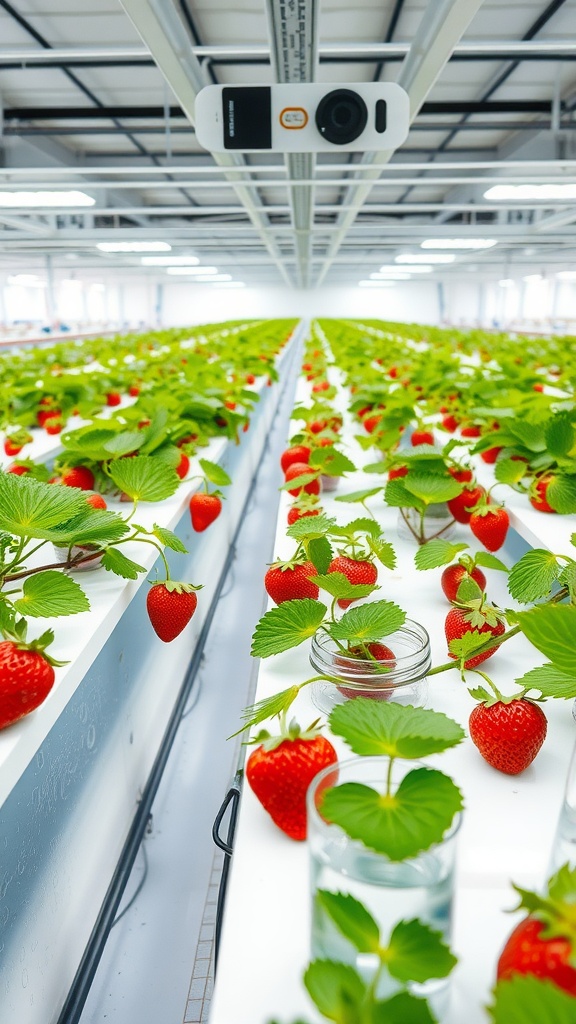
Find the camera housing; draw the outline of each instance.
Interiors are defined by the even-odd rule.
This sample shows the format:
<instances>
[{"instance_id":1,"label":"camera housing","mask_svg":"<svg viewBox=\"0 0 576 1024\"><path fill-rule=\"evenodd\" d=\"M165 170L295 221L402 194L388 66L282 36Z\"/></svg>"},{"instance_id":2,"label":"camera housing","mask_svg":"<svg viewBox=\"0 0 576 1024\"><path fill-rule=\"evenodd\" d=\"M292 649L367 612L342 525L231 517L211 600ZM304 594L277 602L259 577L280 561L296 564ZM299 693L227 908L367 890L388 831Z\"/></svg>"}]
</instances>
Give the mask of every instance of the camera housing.
<instances>
[{"instance_id":1,"label":"camera housing","mask_svg":"<svg viewBox=\"0 0 576 1024\"><path fill-rule=\"evenodd\" d=\"M409 101L407 93L395 83L354 83L341 86L330 84L208 86L198 93L195 104L196 135L200 146L212 152L326 152L395 150L405 141L409 128Z\"/></svg>"}]
</instances>

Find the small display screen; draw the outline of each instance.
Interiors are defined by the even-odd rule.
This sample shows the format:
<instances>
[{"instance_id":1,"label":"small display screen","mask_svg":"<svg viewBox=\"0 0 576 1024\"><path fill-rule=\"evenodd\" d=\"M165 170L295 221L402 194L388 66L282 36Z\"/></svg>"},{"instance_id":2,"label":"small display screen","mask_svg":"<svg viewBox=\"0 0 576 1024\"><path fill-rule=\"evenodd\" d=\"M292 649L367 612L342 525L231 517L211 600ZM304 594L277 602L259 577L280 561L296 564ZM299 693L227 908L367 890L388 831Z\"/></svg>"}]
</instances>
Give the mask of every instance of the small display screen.
<instances>
[{"instance_id":1,"label":"small display screen","mask_svg":"<svg viewBox=\"0 0 576 1024\"><path fill-rule=\"evenodd\" d=\"M272 149L271 103L271 87L225 87L222 92L223 104L224 145L226 149L245 150L262 149Z\"/></svg>"}]
</instances>

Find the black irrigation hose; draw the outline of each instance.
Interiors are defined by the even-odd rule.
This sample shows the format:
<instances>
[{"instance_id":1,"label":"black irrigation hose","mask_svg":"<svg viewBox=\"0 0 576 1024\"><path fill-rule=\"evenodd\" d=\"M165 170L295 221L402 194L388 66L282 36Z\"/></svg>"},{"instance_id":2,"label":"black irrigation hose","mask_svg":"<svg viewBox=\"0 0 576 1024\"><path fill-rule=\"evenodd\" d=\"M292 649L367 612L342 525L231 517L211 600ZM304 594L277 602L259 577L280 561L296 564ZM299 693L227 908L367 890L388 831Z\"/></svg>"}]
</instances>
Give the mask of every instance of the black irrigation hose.
<instances>
[{"instance_id":1,"label":"black irrigation hose","mask_svg":"<svg viewBox=\"0 0 576 1024\"><path fill-rule=\"evenodd\" d=\"M250 483L246 499L211 603L169 722L139 803L115 871L70 989L56 1024L78 1024L110 932L115 922L118 908L147 828L152 805L159 787L199 667L201 663L206 642L228 574L236 554L237 541L260 469L269 447L269 431ZM279 398L273 422L279 413L283 395L290 379L288 375Z\"/></svg>"}]
</instances>

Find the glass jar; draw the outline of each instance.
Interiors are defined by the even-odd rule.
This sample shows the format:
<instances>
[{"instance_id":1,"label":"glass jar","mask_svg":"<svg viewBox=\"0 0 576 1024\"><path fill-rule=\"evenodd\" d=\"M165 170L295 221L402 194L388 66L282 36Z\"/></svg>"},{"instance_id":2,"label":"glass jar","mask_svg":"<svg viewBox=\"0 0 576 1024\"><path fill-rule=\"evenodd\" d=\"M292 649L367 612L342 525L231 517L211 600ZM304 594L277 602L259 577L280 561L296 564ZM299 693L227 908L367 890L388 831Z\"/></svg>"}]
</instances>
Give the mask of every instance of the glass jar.
<instances>
[{"instance_id":1,"label":"glass jar","mask_svg":"<svg viewBox=\"0 0 576 1024\"><path fill-rule=\"evenodd\" d=\"M562 865L568 863L571 869L576 869L576 744L575 744L568 769L566 780L562 805L551 852L548 876L556 873Z\"/></svg>"},{"instance_id":2,"label":"glass jar","mask_svg":"<svg viewBox=\"0 0 576 1024\"><path fill-rule=\"evenodd\" d=\"M331 476L327 474L322 474L320 478L322 487L322 493L328 493L333 492L337 490L339 486L340 478L336 476Z\"/></svg>"},{"instance_id":3,"label":"glass jar","mask_svg":"<svg viewBox=\"0 0 576 1024\"><path fill-rule=\"evenodd\" d=\"M379 641L393 652L394 657L382 660L369 660L347 655L326 632L319 630L312 639L310 662L317 673L341 680L341 684L323 680L313 683L311 696L316 707L328 715L336 705L359 696L377 700L383 700L418 706L425 706L428 693L427 674L431 665L430 638L423 626L407 618L404 625L390 635Z\"/></svg>"},{"instance_id":4,"label":"glass jar","mask_svg":"<svg viewBox=\"0 0 576 1024\"><path fill-rule=\"evenodd\" d=\"M397 862L349 837L340 826L327 822L320 811L322 795L327 788L345 783L354 783L369 787L384 795L388 789L389 757L355 757L324 769L313 780L307 793L307 832L310 857L312 909L311 958L334 960L352 965L368 985L374 977L379 963L378 955L359 952L339 930L315 897L319 890L351 895L363 904L378 924L382 942L386 944L394 927L401 921L420 920L442 934L444 941L450 945L452 925L457 836L463 815L457 814L441 842L409 859ZM439 1019L444 1020L449 996L449 979L441 978L410 986L414 994L429 1000ZM392 766L392 790L396 790L403 778L413 769L427 767L423 762L396 759ZM384 971L375 994L382 999L389 997L400 986Z\"/></svg>"},{"instance_id":5,"label":"glass jar","mask_svg":"<svg viewBox=\"0 0 576 1024\"><path fill-rule=\"evenodd\" d=\"M82 545L74 545L70 548L53 545L56 561L62 564L66 564L69 558L83 557L88 555L92 555L100 551L99 545L89 543ZM102 562L103 553L97 556L73 566L68 569L69 572L77 572L94 570L100 567Z\"/></svg>"},{"instance_id":6,"label":"glass jar","mask_svg":"<svg viewBox=\"0 0 576 1024\"><path fill-rule=\"evenodd\" d=\"M449 539L454 535L457 525L446 503L430 504L422 516L420 512L413 508L399 508L397 527L399 537L420 544L425 544L428 540L438 537Z\"/></svg>"}]
</instances>

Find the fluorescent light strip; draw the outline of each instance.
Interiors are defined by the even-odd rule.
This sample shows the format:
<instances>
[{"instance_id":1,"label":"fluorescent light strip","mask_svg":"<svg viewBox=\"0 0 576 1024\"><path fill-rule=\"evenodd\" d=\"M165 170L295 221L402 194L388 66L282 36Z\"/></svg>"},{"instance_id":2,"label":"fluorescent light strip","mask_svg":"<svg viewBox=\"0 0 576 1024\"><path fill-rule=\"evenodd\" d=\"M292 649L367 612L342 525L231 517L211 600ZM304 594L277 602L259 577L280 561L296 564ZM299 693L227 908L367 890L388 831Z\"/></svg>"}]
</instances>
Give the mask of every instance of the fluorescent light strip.
<instances>
[{"instance_id":1,"label":"fluorescent light strip","mask_svg":"<svg viewBox=\"0 0 576 1024\"><path fill-rule=\"evenodd\" d=\"M23 273L8 276L8 284L13 285L18 285L32 287L40 287L42 288L47 287L47 281L40 279L36 274L29 274Z\"/></svg>"},{"instance_id":2,"label":"fluorescent light strip","mask_svg":"<svg viewBox=\"0 0 576 1024\"><path fill-rule=\"evenodd\" d=\"M492 239L472 238L434 238L425 240L421 244L421 248L426 249L433 249L480 250L490 248L498 244L497 240Z\"/></svg>"},{"instance_id":3,"label":"fluorescent light strip","mask_svg":"<svg viewBox=\"0 0 576 1024\"><path fill-rule=\"evenodd\" d=\"M515 283L513 279L508 278L506 279L502 279L497 282L500 287L507 288L513 287Z\"/></svg>"},{"instance_id":4,"label":"fluorescent light strip","mask_svg":"<svg viewBox=\"0 0 576 1024\"><path fill-rule=\"evenodd\" d=\"M194 278L195 281L204 282L228 282L232 280L232 276L227 274L207 274L205 275L201 275Z\"/></svg>"},{"instance_id":5,"label":"fluorescent light strip","mask_svg":"<svg viewBox=\"0 0 576 1024\"><path fill-rule=\"evenodd\" d=\"M484 194L484 198L497 201L516 200L555 200L576 199L576 184L558 183L560 184L548 184L496 185L488 189Z\"/></svg>"},{"instance_id":6,"label":"fluorescent light strip","mask_svg":"<svg viewBox=\"0 0 576 1024\"><path fill-rule=\"evenodd\" d=\"M420 263L424 264L428 263L435 264L448 264L454 262L456 257L452 254L400 254L395 257L395 262L399 264L416 264Z\"/></svg>"},{"instance_id":7,"label":"fluorescent light strip","mask_svg":"<svg viewBox=\"0 0 576 1024\"><path fill-rule=\"evenodd\" d=\"M543 275L536 273L537 274L532 274L524 276L523 280L527 282L536 283L544 281Z\"/></svg>"},{"instance_id":8,"label":"fluorescent light strip","mask_svg":"<svg viewBox=\"0 0 576 1024\"><path fill-rule=\"evenodd\" d=\"M405 281L410 279L410 275L406 272L399 270L397 271L393 270L391 271L383 270L379 272L370 273L370 279L377 280L392 280Z\"/></svg>"},{"instance_id":9,"label":"fluorescent light strip","mask_svg":"<svg viewBox=\"0 0 576 1024\"><path fill-rule=\"evenodd\" d=\"M171 245L162 241L152 241L146 242L134 241L132 242L103 242L97 243L97 247L100 251L112 253L153 252L164 252L171 251Z\"/></svg>"},{"instance_id":10,"label":"fluorescent light strip","mask_svg":"<svg viewBox=\"0 0 576 1024\"><path fill-rule=\"evenodd\" d=\"M0 207L5 208L30 207L67 207L92 206L96 203L94 198L81 191L72 190L70 191L30 191L0 192Z\"/></svg>"},{"instance_id":11,"label":"fluorescent light strip","mask_svg":"<svg viewBox=\"0 0 576 1024\"><path fill-rule=\"evenodd\" d=\"M391 287L395 285L396 281L394 280L363 280L359 281L359 287L375 287L379 288L386 287Z\"/></svg>"},{"instance_id":12,"label":"fluorescent light strip","mask_svg":"<svg viewBox=\"0 0 576 1024\"><path fill-rule=\"evenodd\" d=\"M194 256L142 256L141 261L142 265L151 266L194 266L199 264L199 259Z\"/></svg>"},{"instance_id":13,"label":"fluorescent light strip","mask_svg":"<svg viewBox=\"0 0 576 1024\"><path fill-rule=\"evenodd\" d=\"M214 267L203 267L199 266L195 267L173 266L166 267L167 274L174 275L203 275L218 274L218 268Z\"/></svg>"}]
</instances>

